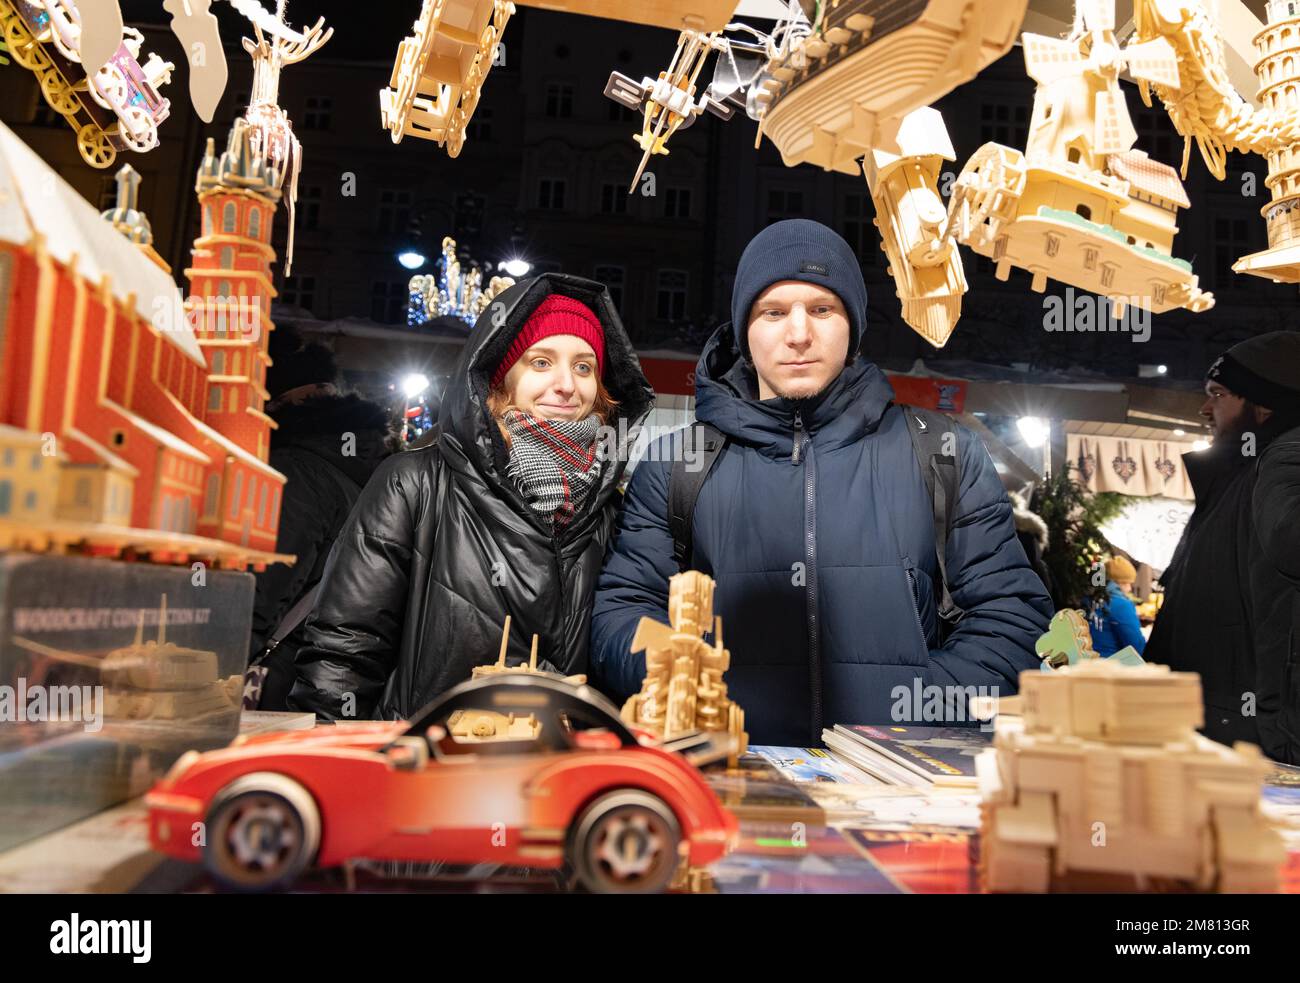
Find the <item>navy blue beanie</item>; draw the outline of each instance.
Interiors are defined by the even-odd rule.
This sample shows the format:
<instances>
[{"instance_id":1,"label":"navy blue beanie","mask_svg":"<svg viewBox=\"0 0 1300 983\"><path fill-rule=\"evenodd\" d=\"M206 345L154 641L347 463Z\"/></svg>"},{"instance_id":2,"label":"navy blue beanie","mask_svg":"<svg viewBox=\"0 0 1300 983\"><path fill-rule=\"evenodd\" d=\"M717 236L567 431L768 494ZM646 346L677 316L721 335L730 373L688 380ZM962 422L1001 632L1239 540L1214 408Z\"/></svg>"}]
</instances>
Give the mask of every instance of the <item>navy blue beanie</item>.
<instances>
[{"instance_id":1,"label":"navy blue beanie","mask_svg":"<svg viewBox=\"0 0 1300 983\"><path fill-rule=\"evenodd\" d=\"M829 227L809 219L790 219L777 222L764 229L749 242L740 259L732 295L732 322L739 350L749 359L748 330L750 308L759 295L773 283L790 280L806 282L829 288L840 298L846 308L850 330L848 356L850 360L857 354L865 325L867 294L857 257L846 241Z\"/></svg>"}]
</instances>

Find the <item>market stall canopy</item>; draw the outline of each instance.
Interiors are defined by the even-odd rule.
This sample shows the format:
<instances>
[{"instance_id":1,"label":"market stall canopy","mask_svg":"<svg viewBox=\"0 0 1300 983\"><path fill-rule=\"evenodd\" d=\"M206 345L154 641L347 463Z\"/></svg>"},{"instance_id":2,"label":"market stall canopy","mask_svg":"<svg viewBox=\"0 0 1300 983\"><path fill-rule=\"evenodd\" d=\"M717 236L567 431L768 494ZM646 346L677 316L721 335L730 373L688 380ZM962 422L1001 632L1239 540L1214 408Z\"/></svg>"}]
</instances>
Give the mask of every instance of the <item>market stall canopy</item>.
<instances>
[{"instance_id":1,"label":"market stall canopy","mask_svg":"<svg viewBox=\"0 0 1300 983\"><path fill-rule=\"evenodd\" d=\"M93 284L107 283L113 296L128 305L194 362L207 366L187 319L180 290L172 279L101 217L98 211L18 138L7 126L0 122L0 240L31 248L40 240L51 257L75 270Z\"/></svg>"}]
</instances>

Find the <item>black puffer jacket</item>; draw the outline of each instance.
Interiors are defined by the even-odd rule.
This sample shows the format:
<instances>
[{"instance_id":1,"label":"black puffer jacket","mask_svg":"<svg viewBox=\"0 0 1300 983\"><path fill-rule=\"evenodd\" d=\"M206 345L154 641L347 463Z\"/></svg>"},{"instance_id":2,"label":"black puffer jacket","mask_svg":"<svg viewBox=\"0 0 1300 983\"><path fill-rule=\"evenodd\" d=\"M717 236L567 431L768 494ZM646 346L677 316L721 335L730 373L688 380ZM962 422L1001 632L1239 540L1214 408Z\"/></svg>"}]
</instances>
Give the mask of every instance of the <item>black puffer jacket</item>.
<instances>
[{"instance_id":1,"label":"black puffer jacket","mask_svg":"<svg viewBox=\"0 0 1300 983\"><path fill-rule=\"evenodd\" d=\"M565 673L586 672L592 595L613 526L616 488L627 461L627 432L648 413L653 396L606 289L595 282L560 274L545 274L513 286L492 303L474 327L442 403L438 444L399 454L383 464L364 491L330 556L317 605L307 625L307 643L297 655L298 678L288 700L293 709L314 711L326 719L407 716L450 687L469 678L472 667L496 660L505 615L512 615L509 661L526 661L532 634L539 635L539 657ZM619 406L607 425L622 434L616 455L605 461L598 486L558 541L504 472L509 453L486 407L488 378L537 304L553 291L578 299L596 311L606 331L604 383Z\"/></svg>"},{"instance_id":2,"label":"black puffer jacket","mask_svg":"<svg viewBox=\"0 0 1300 983\"><path fill-rule=\"evenodd\" d=\"M296 555L294 565L275 564L257 575L249 656L258 655L294 604L320 581L331 546L372 473L391 452L388 442L390 427L386 408L353 395L324 394L278 408L271 414L278 427L272 434L269 464L286 476L277 541L277 552ZM293 679L294 655L303 642L304 627L300 624L267 659L268 675L263 685L261 708L282 711Z\"/></svg>"},{"instance_id":3,"label":"black puffer jacket","mask_svg":"<svg viewBox=\"0 0 1300 983\"><path fill-rule=\"evenodd\" d=\"M1226 744L1239 740L1257 744L1273 759L1300 765L1300 620L1300 531L1300 428L1287 429L1279 420L1258 428L1258 457L1244 456L1237 440L1217 445L1205 452L1183 456L1198 504L1163 580L1167 596L1143 656L1149 661L1200 674L1205 705L1205 735Z\"/></svg>"}]
</instances>

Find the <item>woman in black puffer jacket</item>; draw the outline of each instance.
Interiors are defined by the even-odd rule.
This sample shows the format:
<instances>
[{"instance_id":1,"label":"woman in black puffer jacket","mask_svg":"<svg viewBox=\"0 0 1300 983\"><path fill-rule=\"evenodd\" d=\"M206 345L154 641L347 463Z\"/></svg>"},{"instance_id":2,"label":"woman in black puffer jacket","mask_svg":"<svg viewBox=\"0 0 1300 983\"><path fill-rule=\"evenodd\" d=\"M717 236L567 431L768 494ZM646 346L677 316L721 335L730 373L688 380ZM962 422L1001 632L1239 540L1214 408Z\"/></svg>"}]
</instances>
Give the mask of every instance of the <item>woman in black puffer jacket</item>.
<instances>
[{"instance_id":1,"label":"woman in black puffer jacket","mask_svg":"<svg viewBox=\"0 0 1300 983\"><path fill-rule=\"evenodd\" d=\"M539 635L539 660L563 674L586 672L592 595L613 526L617 486L626 465L629 433L648 413L653 396L606 289L598 283L561 274L545 274L506 289L478 319L442 402L437 443L396 455L381 465L364 490L333 548L296 662L297 674L288 705L329 719L406 717L496 657L506 614L512 618L508 662L527 660L532 635Z\"/></svg>"}]
</instances>

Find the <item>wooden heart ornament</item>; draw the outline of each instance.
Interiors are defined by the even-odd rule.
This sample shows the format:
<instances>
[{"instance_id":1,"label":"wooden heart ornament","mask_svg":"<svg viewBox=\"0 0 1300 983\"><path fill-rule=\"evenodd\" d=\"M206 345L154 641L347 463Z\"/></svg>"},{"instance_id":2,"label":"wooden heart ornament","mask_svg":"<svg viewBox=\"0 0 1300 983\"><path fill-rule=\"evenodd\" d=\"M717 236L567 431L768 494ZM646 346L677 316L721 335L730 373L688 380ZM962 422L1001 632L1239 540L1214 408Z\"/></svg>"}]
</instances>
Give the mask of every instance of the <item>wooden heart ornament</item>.
<instances>
[{"instance_id":1,"label":"wooden heart ornament","mask_svg":"<svg viewBox=\"0 0 1300 983\"><path fill-rule=\"evenodd\" d=\"M1128 451L1127 442L1121 442L1116 456L1112 461L1112 468L1114 472L1126 485L1136 473L1138 468L1137 463Z\"/></svg>"}]
</instances>

